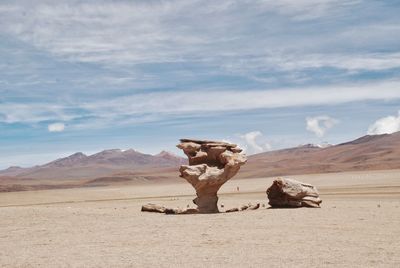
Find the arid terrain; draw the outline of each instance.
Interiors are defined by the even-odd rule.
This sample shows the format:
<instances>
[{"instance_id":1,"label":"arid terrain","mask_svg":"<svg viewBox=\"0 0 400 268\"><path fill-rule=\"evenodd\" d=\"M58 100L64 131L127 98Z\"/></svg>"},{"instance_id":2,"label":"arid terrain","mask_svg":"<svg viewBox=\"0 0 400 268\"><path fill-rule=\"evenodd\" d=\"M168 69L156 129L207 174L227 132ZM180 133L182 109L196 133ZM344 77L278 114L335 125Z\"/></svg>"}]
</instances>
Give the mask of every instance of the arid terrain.
<instances>
[{"instance_id":1,"label":"arid terrain","mask_svg":"<svg viewBox=\"0 0 400 268\"><path fill-rule=\"evenodd\" d=\"M0 0L0 268L181 268L248 268L325 268L400 268L400 1L326 0L41 0Z\"/></svg>"},{"instance_id":2,"label":"arid terrain","mask_svg":"<svg viewBox=\"0 0 400 268\"><path fill-rule=\"evenodd\" d=\"M400 267L400 224L400 132L389 135L366 136L350 142L328 147L308 145L249 156L248 161L235 178L223 185L219 194L220 211L250 203L263 205L257 210L215 214L177 215L156 214L140 211L143 204L152 203L174 208L194 208L193 200L195 192L191 185L178 176L178 166L188 162L184 159L166 152L155 155L148 155L132 150L106 150L89 156L79 153L42 165L29 168L12 167L0 172L0 258L0 266L6 267L238 267L289 267ZM323 201L321 208L280 209L270 209L265 192L275 178L282 175L287 178L293 178L317 186Z\"/></svg>"},{"instance_id":3,"label":"arid terrain","mask_svg":"<svg viewBox=\"0 0 400 268\"><path fill-rule=\"evenodd\" d=\"M267 209L268 205L254 211L200 215L169 215L140 212L140 206L149 202L171 206L186 207L194 197L194 189L185 181L170 183L151 183L134 186L130 185L0 193L0 267L228 267L400 267L400 224L400 170L382 170L295 176L292 177L312 184L318 187L323 202L321 208L281 209ZM225 209L250 202L267 204L265 190L272 182L273 178L230 180L221 189L219 204L224 204Z\"/></svg>"}]
</instances>

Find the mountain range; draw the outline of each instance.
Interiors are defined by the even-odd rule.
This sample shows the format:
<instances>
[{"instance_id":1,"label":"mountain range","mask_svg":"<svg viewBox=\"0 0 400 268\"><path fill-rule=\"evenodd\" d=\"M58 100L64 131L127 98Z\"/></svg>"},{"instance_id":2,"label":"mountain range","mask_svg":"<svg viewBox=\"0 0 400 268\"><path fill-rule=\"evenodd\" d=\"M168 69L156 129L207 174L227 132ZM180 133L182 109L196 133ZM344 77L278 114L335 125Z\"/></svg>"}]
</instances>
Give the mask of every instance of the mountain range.
<instances>
[{"instance_id":1,"label":"mountain range","mask_svg":"<svg viewBox=\"0 0 400 268\"><path fill-rule=\"evenodd\" d=\"M179 179L178 172L179 166L188 163L186 159L164 151L156 155L143 154L132 149L126 150L113 149L103 151L89 156L79 152L64 158L61 158L46 164L28 168L13 167L0 171L0 191L6 191L74 187L107 185L115 183L166 182ZM242 167L239 173L235 178L251 178L303 174L337 172L364 170L400 169L400 131L392 134L365 136L352 141L336 145L327 145L321 146L309 144L296 147L257 154L249 156L247 164Z\"/></svg>"},{"instance_id":2,"label":"mountain range","mask_svg":"<svg viewBox=\"0 0 400 268\"><path fill-rule=\"evenodd\" d=\"M9 176L21 178L59 179L81 179L98 177L99 176L110 175L116 172L123 172L135 170L157 169L177 167L188 162L185 159L168 152L163 151L155 155L145 154L131 149L127 150L113 149L109 149L89 156L79 152L73 154L67 157L58 159L43 165L36 166L29 168L13 167L0 171L0 176Z\"/></svg>"},{"instance_id":3,"label":"mountain range","mask_svg":"<svg viewBox=\"0 0 400 268\"><path fill-rule=\"evenodd\" d=\"M293 148L267 152L250 156L247 164L243 166L238 177L244 178L277 176L288 175L337 172L367 170L400 169L400 131L392 134L374 135L367 135L352 141L336 145L324 146L314 146L310 144Z\"/></svg>"}]
</instances>

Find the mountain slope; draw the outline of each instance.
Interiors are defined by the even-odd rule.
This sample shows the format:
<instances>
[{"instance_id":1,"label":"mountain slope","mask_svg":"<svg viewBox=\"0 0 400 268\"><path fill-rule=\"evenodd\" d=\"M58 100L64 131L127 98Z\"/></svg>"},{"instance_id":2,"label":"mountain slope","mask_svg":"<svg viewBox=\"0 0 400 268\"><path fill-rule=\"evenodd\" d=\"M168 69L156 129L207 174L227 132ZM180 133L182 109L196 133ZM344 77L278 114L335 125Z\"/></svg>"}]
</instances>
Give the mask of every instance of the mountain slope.
<instances>
[{"instance_id":1,"label":"mountain slope","mask_svg":"<svg viewBox=\"0 0 400 268\"><path fill-rule=\"evenodd\" d=\"M300 147L268 152L250 156L248 162L242 169L238 176L242 178L255 177L276 176L300 174L335 172L363 170L396 169L400 168L400 131L391 135L385 134L386 135L365 136L350 142L324 148L312 147Z\"/></svg>"}]
</instances>

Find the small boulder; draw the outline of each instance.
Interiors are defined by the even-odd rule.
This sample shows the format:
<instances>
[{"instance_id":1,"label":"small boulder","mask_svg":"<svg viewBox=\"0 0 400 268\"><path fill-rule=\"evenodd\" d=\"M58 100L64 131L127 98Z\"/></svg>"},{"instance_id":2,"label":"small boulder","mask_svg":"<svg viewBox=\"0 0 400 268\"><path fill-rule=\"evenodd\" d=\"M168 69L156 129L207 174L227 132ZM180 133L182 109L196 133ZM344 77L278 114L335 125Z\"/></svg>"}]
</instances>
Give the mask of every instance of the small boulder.
<instances>
[{"instance_id":1,"label":"small boulder","mask_svg":"<svg viewBox=\"0 0 400 268\"><path fill-rule=\"evenodd\" d=\"M154 204L145 204L147 205L143 205L141 209L142 212L152 212L161 213L165 213L166 209L166 207Z\"/></svg>"},{"instance_id":2,"label":"small boulder","mask_svg":"<svg viewBox=\"0 0 400 268\"><path fill-rule=\"evenodd\" d=\"M239 211L239 208L232 208L230 209L229 209L225 211L226 213L237 212Z\"/></svg>"},{"instance_id":3,"label":"small boulder","mask_svg":"<svg viewBox=\"0 0 400 268\"><path fill-rule=\"evenodd\" d=\"M320 203L323 201L319 198L319 194L315 186L301 182L291 179L277 178L273 183L266 191L269 202L270 207L293 207L291 208L300 207L320 207Z\"/></svg>"}]
</instances>

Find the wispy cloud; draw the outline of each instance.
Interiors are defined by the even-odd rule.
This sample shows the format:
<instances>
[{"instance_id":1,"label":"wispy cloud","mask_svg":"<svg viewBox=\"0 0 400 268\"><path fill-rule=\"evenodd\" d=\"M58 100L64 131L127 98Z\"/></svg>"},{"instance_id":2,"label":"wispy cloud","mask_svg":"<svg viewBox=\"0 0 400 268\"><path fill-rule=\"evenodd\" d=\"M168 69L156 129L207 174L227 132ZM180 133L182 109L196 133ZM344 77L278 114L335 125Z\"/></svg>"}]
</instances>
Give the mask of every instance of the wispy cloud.
<instances>
[{"instance_id":1,"label":"wispy cloud","mask_svg":"<svg viewBox=\"0 0 400 268\"><path fill-rule=\"evenodd\" d=\"M252 1L243 3L229 0L221 1L203 1L190 0L186 1L111 2L107 1L87 2L74 1L66 2L56 2L44 1L37 6L23 0L20 4L11 4L0 6L2 17L3 31L48 52L67 60L108 64L127 64L173 62L206 62L220 66L228 66L244 60L246 64L235 66L247 69L256 68L261 65L268 69L280 68L287 70L303 68L337 67L344 69L378 69L399 67L399 55L395 53L381 54L356 54L346 52L347 37L345 33L352 32L354 39L360 32L351 25L330 29L342 43L341 54L326 45L325 37L317 32L310 32L299 26L309 20L322 19L326 20L335 19L338 14L345 18L350 18L363 1L324 1L308 0L294 1ZM282 24L282 19L290 19L286 23L307 34L307 39L299 39L295 32L279 33L274 29ZM386 21L379 21L389 37L400 32L399 28L387 27ZM374 43L374 37L382 32L370 30L368 43ZM263 23L255 23L255 18L268 18L269 27ZM256 31L262 31L264 35L257 35L257 42L252 42ZM254 27L254 32L247 32L250 26ZM213 25L212 29L207 25Z\"/></svg>"},{"instance_id":2,"label":"wispy cloud","mask_svg":"<svg viewBox=\"0 0 400 268\"><path fill-rule=\"evenodd\" d=\"M64 131L65 127L65 124L63 123L52 123L54 124L49 124L48 127L48 131L51 132L60 132Z\"/></svg>"},{"instance_id":3,"label":"wispy cloud","mask_svg":"<svg viewBox=\"0 0 400 268\"><path fill-rule=\"evenodd\" d=\"M370 135L390 134L395 132L400 131L400 110L397 116L389 116L378 119L378 120L369 126L367 133Z\"/></svg>"},{"instance_id":4,"label":"wispy cloud","mask_svg":"<svg viewBox=\"0 0 400 268\"><path fill-rule=\"evenodd\" d=\"M326 132L339 122L339 121L331 117L324 115L320 116L312 117L307 117L306 120L306 129L311 132L313 132L316 136L320 138L324 136L325 136Z\"/></svg>"},{"instance_id":5,"label":"wispy cloud","mask_svg":"<svg viewBox=\"0 0 400 268\"><path fill-rule=\"evenodd\" d=\"M158 93L138 94L131 96L126 96L105 101L95 102L84 104L82 108L89 110L94 114L101 115L119 115L121 114L130 115L146 113L159 114L187 114L201 112L219 112L241 110L247 110L267 108L293 107L321 105L332 105L358 101L400 99L400 93L398 89L400 85L398 82L386 82L377 84L344 86L330 87L284 89L276 90L246 90L201 92L197 91L187 92L182 92L171 94L162 92Z\"/></svg>"},{"instance_id":6,"label":"wispy cloud","mask_svg":"<svg viewBox=\"0 0 400 268\"><path fill-rule=\"evenodd\" d=\"M400 53L397 52L393 53L371 53L359 54L355 53L350 56L341 54L326 55L320 54L310 54L306 57L302 57L298 55L294 57L289 55L283 56L272 61L271 63L276 63L280 69L290 71L290 70L315 69L326 67L331 67L350 71L365 70L375 71L396 68L400 68Z\"/></svg>"},{"instance_id":7,"label":"wispy cloud","mask_svg":"<svg viewBox=\"0 0 400 268\"><path fill-rule=\"evenodd\" d=\"M13 55L4 66L5 78L0 77L0 84L7 87L34 88L33 92L40 92L52 87L61 87L75 98L78 91L127 89L136 90L159 90L179 86L181 90L203 89L203 84L209 85L220 79L241 79L243 83L252 83L256 86L280 87L280 84L289 85L319 84L322 79L325 83L349 81L358 73L379 72L372 77L378 78L388 71L400 69L400 53L397 45L400 34L399 19L395 18L395 8L382 2L365 3L356 0L334 1L301 0L297 1L282 0L278 1L262 0L241 2L232 0L208 1L189 0L185 1L53 1L43 0L36 3L25 0L5 1L0 4L0 33L4 39L17 40L25 45L23 52L12 44L4 50L4 55ZM30 59L29 50L32 54L39 53L54 60L55 67L42 66L39 58ZM57 69L59 62L72 64L69 70ZM377 18L369 16L371 12L382 15ZM90 70L94 66L102 70Z\"/></svg>"},{"instance_id":8,"label":"wispy cloud","mask_svg":"<svg viewBox=\"0 0 400 268\"><path fill-rule=\"evenodd\" d=\"M361 3L361 0L348 0L344 1L326 0L322 1L314 0L300 0L296 1L286 0L275 1L267 0L261 0L260 2L262 7L268 10L274 10L280 14L290 16L293 20L298 21L311 20L326 16L331 15L331 16L344 9L350 6L356 5Z\"/></svg>"},{"instance_id":9,"label":"wispy cloud","mask_svg":"<svg viewBox=\"0 0 400 268\"><path fill-rule=\"evenodd\" d=\"M49 121L62 121L66 122L79 119L94 118L122 123L127 120L132 120L132 117L144 117L151 121L156 121L172 115L190 116L200 112L226 112L230 111L279 108L324 105L334 105L358 101L381 100L400 100L400 82L394 81L371 84L363 84L343 86L335 86L312 88L301 88L266 90L229 90L177 92L173 94L166 92L159 92L136 94L120 97L89 101L84 100L80 102L75 101L66 105L61 103L57 104L39 103L28 104L6 103L0 107L0 122L11 123L31 123Z\"/></svg>"},{"instance_id":10,"label":"wispy cloud","mask_svg":"<svg viewBox=\"0 0 400 268\"><path fill-rule=\"evenodd\" d=\"M25 123L32 124L41 122L52 121L69 121L77 118L83 115L75 112L69 105L63 104L53 104L45 102L31 103L17 103L10 102L6 103L2 103L0 106L0 122L12 124L13 123Z\"/></svg>"}]
</instances>

